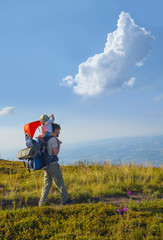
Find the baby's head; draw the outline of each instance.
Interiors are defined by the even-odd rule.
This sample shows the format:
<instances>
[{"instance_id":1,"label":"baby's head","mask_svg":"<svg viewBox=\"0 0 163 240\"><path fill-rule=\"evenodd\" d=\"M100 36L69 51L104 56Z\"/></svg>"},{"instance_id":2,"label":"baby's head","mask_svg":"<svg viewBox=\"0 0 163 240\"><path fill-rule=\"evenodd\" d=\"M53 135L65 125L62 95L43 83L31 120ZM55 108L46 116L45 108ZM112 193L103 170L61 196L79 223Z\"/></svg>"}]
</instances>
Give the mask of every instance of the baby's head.
<instances>
[{"instance_id":1,"label":"baby's head","mask_svg":"<svg viewBox=\"0 0 163 240\"><path fill-rule=\"evenodd\" d=\"M46 115L41 115L40 118L41 124L44 125L49 119L50 118Z\"/></svg>"}]
</instances>

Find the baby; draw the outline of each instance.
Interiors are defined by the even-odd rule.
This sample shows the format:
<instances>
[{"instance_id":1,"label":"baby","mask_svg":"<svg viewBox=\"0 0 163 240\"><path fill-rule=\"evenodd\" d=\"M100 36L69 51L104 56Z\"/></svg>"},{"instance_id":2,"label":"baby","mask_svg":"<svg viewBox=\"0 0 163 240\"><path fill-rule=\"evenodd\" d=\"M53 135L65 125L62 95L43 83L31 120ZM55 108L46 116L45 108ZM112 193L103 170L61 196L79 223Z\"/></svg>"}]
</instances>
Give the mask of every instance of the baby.
<instances>
[{"instance_id":1,"label":"baby","mask_svg":"<svg viewBox=\"0 0 163 240\"><path fill-rule=\"evenodd\" d=\"M55 119L53 114L51 114L49 118L47 115L41 115L40 118L41 124L42 134L48 136L46 137L52 136L54 135L50 135L50 133L53 134L52 131L52 123L53 123Z\"/></svg>"},{"instance_id":2,"label":"baby","mask_svg":"<svg viewBox=\"0 0 163 240\"><path fill-rule=\"evenodd\" d=\"M52 130L52 123L53 123L55 119L53 114L52 113L49 117L46 115L42 115L40 116L41 126L43 137L48 138L46 137L52 136L56 137L57 138L57 137L53 131ZM62 142L57 139L57 141L59 141L61 144Z\"/></svg>"}]
</instances>

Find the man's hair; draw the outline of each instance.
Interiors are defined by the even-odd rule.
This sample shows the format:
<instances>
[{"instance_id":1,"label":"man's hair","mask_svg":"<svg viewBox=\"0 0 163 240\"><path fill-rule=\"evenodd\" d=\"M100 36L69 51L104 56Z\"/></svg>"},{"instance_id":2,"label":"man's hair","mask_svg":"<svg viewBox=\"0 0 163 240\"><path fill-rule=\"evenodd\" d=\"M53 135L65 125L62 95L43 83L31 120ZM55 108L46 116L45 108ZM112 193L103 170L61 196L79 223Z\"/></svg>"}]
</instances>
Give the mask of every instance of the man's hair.
<instances>
[{"instance_id":1,"label":"man's hair","mask_svg":"<svg viewBox=\"0 0 163 240\"><path fill-rule=\"evenodd\" d=\"M59 124L53 123L52 124L52 129L53 133L56 129L59 129L60 131L61 128Z\"/></svg>"}]
</instances>

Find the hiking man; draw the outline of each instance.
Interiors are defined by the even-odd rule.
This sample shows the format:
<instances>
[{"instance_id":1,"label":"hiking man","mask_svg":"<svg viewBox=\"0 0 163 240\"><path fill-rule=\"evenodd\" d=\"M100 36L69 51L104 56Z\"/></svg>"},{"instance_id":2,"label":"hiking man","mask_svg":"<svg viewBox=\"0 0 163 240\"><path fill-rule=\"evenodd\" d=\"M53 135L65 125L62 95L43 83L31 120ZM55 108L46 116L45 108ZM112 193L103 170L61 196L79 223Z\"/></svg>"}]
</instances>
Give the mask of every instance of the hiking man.
<instances>
[{"instance_id":1,"label":"hiking man","mask_svg":"<svg viewBox=\"0 0 163 240\"><path fill-rule=\"evenodd\" d=\"M39 202L39 206L41 206L45 205L46 200L52 184L52 181L53 179L61 195L62 199L61 201L63 205L70 204L71 202L66 188L64 182L62 174L60 167L58 163L58 158L57 156L60 150L60 141L56 138L59 136L61 128L60 125L56 124L53 123L52 125L53 133L54 133L56 137L53 137L48 140L46 145L48 154L50 157L50 165L46 168L44 170L44 183L42 189L41 197Z\"/></svg>"}]
</instances>

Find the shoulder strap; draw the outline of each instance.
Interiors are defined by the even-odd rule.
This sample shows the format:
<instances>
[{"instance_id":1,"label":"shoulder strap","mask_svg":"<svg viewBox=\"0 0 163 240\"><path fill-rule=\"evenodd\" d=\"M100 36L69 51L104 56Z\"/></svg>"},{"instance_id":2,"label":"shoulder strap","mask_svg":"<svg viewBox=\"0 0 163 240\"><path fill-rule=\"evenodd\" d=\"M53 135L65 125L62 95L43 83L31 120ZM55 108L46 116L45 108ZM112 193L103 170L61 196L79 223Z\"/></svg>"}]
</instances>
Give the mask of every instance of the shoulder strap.
<instances>
[{"instance_id":1,"label":"shoulder strap","mask_svg":"<svg viewBox=\"0 0 163 240\"><path fill-rule=\"evenodd\" d=\"M49 137L45 137L46 142L47 142L52 138L55 136L47 136Z\"/></svg>"}]
</instances>

